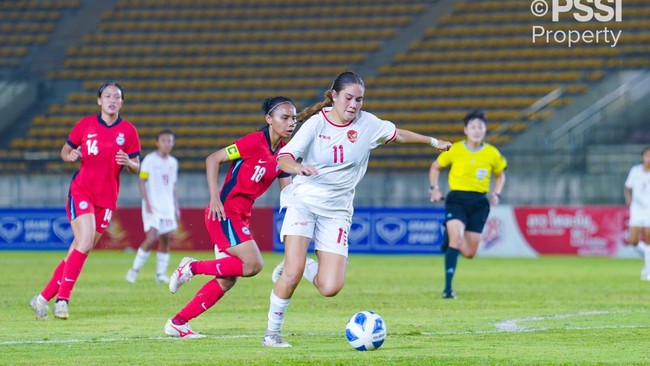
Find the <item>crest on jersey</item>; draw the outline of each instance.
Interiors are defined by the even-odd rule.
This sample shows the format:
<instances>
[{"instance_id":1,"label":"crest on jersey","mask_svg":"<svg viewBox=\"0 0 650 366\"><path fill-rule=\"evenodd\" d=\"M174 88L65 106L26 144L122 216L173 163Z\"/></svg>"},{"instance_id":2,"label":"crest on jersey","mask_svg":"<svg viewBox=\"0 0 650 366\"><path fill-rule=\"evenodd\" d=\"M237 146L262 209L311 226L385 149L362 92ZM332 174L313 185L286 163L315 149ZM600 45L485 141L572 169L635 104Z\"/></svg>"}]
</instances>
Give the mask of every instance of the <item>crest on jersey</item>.
<instances>
[{"instance_id":1,"label":"crest on jersey","mask_svg":"<svg viewBox=\"0 0 650 366\"><path fill-rule=\"evenodd\" d=\"M242 229L241 229L244 234L249 235L250 235L250 231L248 227L242 227Z\"/></svg>"},{"instance_id":2,"label":"crest on jersey","mask_svg":"<svg viewBox=\"0 0 650 366\"><path fill-rule=\"evenodd\" d=\"M347 133L347 137L349 141L353 143L357 141L358 135L357 131L353 130L349 130Z\"/></svg>"},{"instance_id":3,"label":"crest on jersey","mask_svg":"<svg viewBox=\"0 0 650 366\"><path fill-rule=\"evenodd\" d=\"M119 133L118 137L116 139L116 143L121 146L122 145L124 145L125 141L124 135L123 133Z\"/></svg>"}]
</instances>

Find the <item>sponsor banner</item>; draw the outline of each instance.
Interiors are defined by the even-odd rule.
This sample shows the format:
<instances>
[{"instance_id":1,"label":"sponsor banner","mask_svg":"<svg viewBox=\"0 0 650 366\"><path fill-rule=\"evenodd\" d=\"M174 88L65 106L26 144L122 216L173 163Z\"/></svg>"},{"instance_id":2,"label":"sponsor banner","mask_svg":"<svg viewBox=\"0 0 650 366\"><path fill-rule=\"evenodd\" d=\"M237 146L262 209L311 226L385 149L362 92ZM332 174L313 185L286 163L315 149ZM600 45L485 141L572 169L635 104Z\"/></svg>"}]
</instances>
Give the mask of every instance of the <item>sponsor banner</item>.
<instances>
[{"instance_id":1,"label":"sponsor banner","mask_svg":"<svg viewBox=\"0 0 650 366\"><path fill-rule=\"evenodd\" d=\"M619 246L623 244L626 222L625 215L626 208L610 206L564 207L546 206L542 207L518 207L514 209L516 221L526 242L536 251L541 254L567 254L591 256L615 256L619 250Z\"/></svg>"},{"instance_id":2,"label":"sponsor banner","mask_svg":"<svg viewBox=\"0 0 650 366\"><path fill-rule=\"evenodd\" d=\"M67 250L73 239L73 234L64 209L0 209L0 250ZM129 248L136 249L145 238L140 207L135 208L120 208L114 212L109 226L95 248L102 249L123 250ZM204 209L182 209L181 216L177 231L172 234L170 244L172 250L190 250L213 251L213 246L204 224ZM271 251L273 232L272 228L273 216L273 210L269 208L254 208L251 219L251 230L260 249L264 251Z\"/></svg>"},{"instance_id":3,"label":"sponsor banner","mask_svg":"<svg viewBox=\"0 0 650 366\"><path fill-rule=\"evenodd\" d=\"M515 218L514 212L512 206L497 206L492 207L483 231L477 255L489 257L538 257L538 252L531 248L522 234Z\"/></svg>"},{"instance_id":4,"label":"sponsor banner","mask_svg":"<svg viewBox=\"0 0 650 366\"><path fill-rule=\"evenodd\" d=\"M352 225L348 237L349 251L359 253L389 253L396 254L421 253L439 254L443 233L444 207L430 207L428 208L412 208L402 209L380 208L355 208ZM284 211L274 214L274 236L273 247L275 251L281 252L285 249L280 241L279 234L284 216ZM309 248L313 252L313 241Z\"/></svg>"},{"instance_id":5,"label":"sponsor banner","mask_svg":"<svg viewBox=\"0 0 650 366\"><path fill-rule=\"evenodd\" d=\"M65 209L0 209L0 249L5 250L67 250L73 239L72 230L66 216Z\"/></svg>"}]
</instances>

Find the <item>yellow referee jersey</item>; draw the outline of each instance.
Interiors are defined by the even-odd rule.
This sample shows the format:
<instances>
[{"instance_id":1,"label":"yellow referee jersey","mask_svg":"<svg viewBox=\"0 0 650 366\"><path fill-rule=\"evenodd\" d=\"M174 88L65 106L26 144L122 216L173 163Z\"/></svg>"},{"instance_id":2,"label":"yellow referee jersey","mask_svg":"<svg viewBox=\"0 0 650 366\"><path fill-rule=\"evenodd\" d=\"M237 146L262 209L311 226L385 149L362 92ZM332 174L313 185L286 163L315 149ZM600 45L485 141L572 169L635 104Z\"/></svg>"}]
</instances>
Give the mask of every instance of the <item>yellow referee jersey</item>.
<instances>
[{"instance_id":1,"label":"yellow referee jersey","mask_svg":"<svg viewBox=\"0 0 650 366\"><path fill-rule=\"evenodd\" d=\"M466 191L484 193L488 192L490 188L490 181L492 173L499 173L505 170L507 166L506 160L500 153L496 147L487 143L483 143L477 151L473 151L468 148L465 141L461 141L452 144L451 148L447 151L443 152L438 156L437 161L443 169L451 165L449 176L449 186L452 191Z\"/></svg>"}]
</instances>

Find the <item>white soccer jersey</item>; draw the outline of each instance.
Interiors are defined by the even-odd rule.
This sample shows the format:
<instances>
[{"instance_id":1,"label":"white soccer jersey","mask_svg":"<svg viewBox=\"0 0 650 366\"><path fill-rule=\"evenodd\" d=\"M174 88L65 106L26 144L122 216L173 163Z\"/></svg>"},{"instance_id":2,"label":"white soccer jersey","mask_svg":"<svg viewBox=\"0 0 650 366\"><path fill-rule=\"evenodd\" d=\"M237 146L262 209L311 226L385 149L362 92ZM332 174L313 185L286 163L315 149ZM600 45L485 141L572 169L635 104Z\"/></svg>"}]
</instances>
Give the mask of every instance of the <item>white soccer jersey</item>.
<instances>
[{"instance_id":1,"label":"white soccer jersey","mask_svg":"<svg viewBox=\"0 0 650 366\"><path fill-rule=\"evenodd\" d=\"M632 199L630 207L631 212L635 211L645 216L650 216L650 173L643 170L643 164L639 164L632 167L625 182L625 187L632 190Z\"/></svg>"},{"instance_id":2,"label":"white soccer jersey","mask_svg":"<svg viewBox=\"0 0 650 366\"><path fill-rule=\"evenodd\" d=\"M313 165L319 174L310 176L296 176L291 184L284 189L281 195L281 207L306 206L319 215L331 217L338 211L345 211L351 215L353 211L352 203L354 198L355 188L365 174L371 150L380 145L388 143L394 139L397 133L395 125L391 122L380 119L368 112L363 111L351 122L343 126L336 125L327 119L324 112L332 108L326 108L306 121L287 145L279 152L278 156L289 155L295 159L302 158L302 164Z\"/></svg>"},{"instance_id":3,"label":"white soccer jersey","mask_svg":"<svg viewBox=\"0 0 650 366\"><path fill-rule=\"evenodd\" d=\"M145 187L153 213L160 219L170 219L175 217L174 188L177 180L178 168L178 162L176 158L170 155L164 159L155 151L146 155L141 164L140 171L140 179L146 179Z\"/></svg>"}]
</instances>

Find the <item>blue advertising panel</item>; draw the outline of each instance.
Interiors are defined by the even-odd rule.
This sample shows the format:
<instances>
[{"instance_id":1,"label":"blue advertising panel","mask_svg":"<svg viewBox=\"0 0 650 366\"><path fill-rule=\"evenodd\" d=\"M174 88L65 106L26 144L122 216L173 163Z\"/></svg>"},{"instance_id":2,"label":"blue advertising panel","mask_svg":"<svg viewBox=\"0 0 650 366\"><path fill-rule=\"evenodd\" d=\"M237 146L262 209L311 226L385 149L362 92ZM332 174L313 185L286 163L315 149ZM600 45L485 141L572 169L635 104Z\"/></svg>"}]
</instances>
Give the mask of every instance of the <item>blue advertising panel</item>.
<instances>
[{"instance_id":1,"label":"blue advertising panel","mask_svg":"<svg viewBox=\"0 0 650 366\"><path fill-rule=\"evenodd\" d=\"M0 250L67 250L73 239L73 234L64 209L33 209L0 209Z\"/></svg>"},{"instance_id":2,"label":"blue advertising panel","mask_svg":"<svg viewBox=\"0 0 650 366\"><path fill-rule=\"evenodd\" d=\"M348 237L349 251L355 253L398 254L439 254L443 235L444 207L427 207L425 208L355 208L352 225ZM273 247L275 252L281 252L285 249L280 241L279 234L284 216L284 212L275 212L274 219L274 234ZM309 248L313 251L313 242Z\"/></svg>"}]
</instances>

